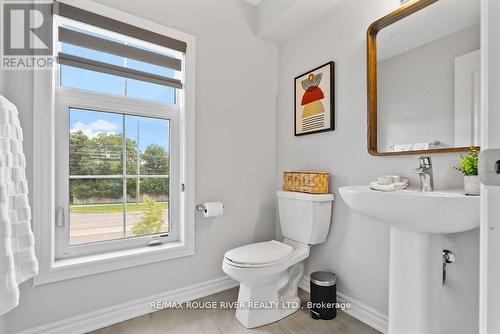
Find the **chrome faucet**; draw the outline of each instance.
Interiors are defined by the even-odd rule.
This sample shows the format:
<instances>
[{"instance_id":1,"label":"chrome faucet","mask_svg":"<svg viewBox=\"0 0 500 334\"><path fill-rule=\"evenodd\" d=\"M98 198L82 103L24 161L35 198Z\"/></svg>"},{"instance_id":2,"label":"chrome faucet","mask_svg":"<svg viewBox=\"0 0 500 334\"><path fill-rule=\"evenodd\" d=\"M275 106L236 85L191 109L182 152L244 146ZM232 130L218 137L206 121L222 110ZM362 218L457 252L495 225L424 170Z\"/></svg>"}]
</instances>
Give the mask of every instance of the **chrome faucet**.
<instances>
[{"instance_id":1,"label":"chrome faucet","mask_svg":"<svg viewBox=\"0 0 500 334\"><path fill-rule=\"evenodd\" d=\"M414 157L418 160L418 167L412 171L419 175L420 181L420 187L422 192L428 192L433 191L433 173L431 160L430 156L418 156Z\"/></svg>"}]
</instances>

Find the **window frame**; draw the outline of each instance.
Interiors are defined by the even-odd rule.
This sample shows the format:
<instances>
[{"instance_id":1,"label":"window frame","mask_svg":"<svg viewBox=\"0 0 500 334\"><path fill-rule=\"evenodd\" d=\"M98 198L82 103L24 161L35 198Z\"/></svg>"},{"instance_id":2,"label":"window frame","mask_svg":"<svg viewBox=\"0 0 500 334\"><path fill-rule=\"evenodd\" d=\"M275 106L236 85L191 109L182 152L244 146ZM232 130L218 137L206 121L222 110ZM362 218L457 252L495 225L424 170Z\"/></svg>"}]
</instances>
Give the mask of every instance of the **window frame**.
<instances>
[{"instance_id":1,"label":"window frame","mask_svg":"<svg viewBox=\"0 0 500 334\"><path fill-rule=\"evenodd\" d=\"M61 207L64 211L64 215L56 217L57 223L61 223L61 219L65 219L61 228L56 225L55 234L56 243L55 254L56 260L78 256L110 252L147 246L149 242L155 239L161 240L162 244L179 240L179 230L177 224L179 220L179 193L181 188L179 174L180 165L179 152L180 148L179 135L179 115L181 111L178 104L163 104L126 97L95 93L61 86L58 82L59 74L55 69L56 78L55 101L55 125L56 179L56 206L58 213ZM69 170L68 166L69 152L69 108L83 109L92 111L114 113L114 114L147 117L168 120L170 129L169 156L170 169L169 176L169 230L168 237L160 237L159 234L120 239L77 245L69 245L70 222L69 197ZM178 89L176 95L180 95ZM176 97L177 102L180 97ZM120 178L116 180L124 180Z\"/></svg>"},{"instance_id":2,"label":"window frame","mask_svg":"<svg viewBox=\"0 0 500 334\"><path fill-rule=\"evenodd\" d=\"M136 247L94 254L85 254L68 258L57 258L56 232L57 216L56 195L61 193L56 189L57 168L56 152L58 145L56 141L56 127L57 115L56 110L58 102L55 95L76 98L90 94L99 102L102 98L125 101L127 106L148 103L157 107L169 106L158 102L140 100L132 98L85 92L65 87L57 87L57 72L46 70L34 71L33 90L33 164L32 211L37 257L39 261L39 275L34 278L34 286L38 285L130 267L187 256L194 255L195 199L194 195L195 123L195 73L196 45L194 36L161 25L103 5L91 2L77 4L82 9L132 24L136 26L186 42L187 46L181 74L184 87L178 91L177 98L179 111L178 126L178 185L179 221L174 223L178 230L178 237L157 247ZM100 101L100 108L93 108L87 103L79 105L85 109L104 110ZM117 107L108 110L123 113L128 110ZM73 6L74 2L66 1Z\"/></svg>"}]
</instances>

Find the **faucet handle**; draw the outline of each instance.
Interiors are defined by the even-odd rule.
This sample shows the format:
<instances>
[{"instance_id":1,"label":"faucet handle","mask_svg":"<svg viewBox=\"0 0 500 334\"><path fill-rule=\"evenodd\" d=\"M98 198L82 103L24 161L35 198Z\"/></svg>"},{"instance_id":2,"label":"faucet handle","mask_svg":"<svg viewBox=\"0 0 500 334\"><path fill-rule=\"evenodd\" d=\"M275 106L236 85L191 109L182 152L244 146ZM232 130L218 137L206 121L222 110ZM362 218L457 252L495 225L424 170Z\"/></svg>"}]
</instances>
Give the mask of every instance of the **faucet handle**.
<instances>
[{"instance_id":1,"label":"faucet handle","mask_svg":"<svg viewBox=\"0 0 500 334\"><path fill-rule=\"evenodd\" d=\"M418 160L418 168L416 169L427 169L432 167L431 157L429 156L418 156L414 157Z\"/></svg>"}]
</instances>

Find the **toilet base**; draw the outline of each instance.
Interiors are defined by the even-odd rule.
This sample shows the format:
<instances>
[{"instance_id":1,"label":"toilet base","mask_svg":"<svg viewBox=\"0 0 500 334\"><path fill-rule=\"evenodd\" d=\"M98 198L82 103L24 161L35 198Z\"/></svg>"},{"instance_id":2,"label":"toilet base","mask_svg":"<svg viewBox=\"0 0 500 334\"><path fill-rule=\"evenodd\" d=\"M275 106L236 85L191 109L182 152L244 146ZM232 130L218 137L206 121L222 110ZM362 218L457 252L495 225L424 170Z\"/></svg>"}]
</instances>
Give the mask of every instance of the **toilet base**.
<instances>
[{"instance_id":1,"label":"toilet base","mask_svg":"<svg viewBox=\"0 0 500 334\"><path fill-rule=\"evenodd\" d=\"M274 281L261 284L255 284L249 285L243 282L240 285L238 300L240 306L236 312L236 317L241 324L247 328L254 328L278 321L292 314L300 309L301 302L298 296L298 284L304 272L304 264L302 262L293 266L286 271L278 278Z\"/></svg>"},{"instance_id":2,"label":"toilet base","mask_svg":"<svg viewBox=\"0 0 500 334\"><path fill-rule=\"evenodd\" d=\"M292 300L290 304L297 305L297 306L279 309L275 309L271 310L267 309L254 309L250 310L246 309L238 309L236 312L236 318L241 324L247 328L253 328L269 324L280 320L294 313L300 309L300 300L297 296L296 300Z\"/></svg>"}]
</instances>

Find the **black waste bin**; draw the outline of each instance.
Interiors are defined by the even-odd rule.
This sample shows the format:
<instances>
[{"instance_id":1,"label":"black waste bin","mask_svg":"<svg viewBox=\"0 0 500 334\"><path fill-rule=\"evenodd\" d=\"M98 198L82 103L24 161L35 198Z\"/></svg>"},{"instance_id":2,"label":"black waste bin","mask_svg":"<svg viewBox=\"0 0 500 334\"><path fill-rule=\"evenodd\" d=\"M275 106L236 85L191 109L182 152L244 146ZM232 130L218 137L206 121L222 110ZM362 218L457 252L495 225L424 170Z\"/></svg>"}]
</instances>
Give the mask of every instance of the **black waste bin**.
<instances>
[{"instance_id":1,"label":"black waste bin","mask_svg":"<svg viewBox=\"0 0 500 334\"><path fill-rule=\"evenodd\" d=\"M330 272L318 271L311 274L310 279L310 306L311 316L315 319L331 320L335 318L337 314L336 303L336 275Z\"/></svg>"}]
</instances>

